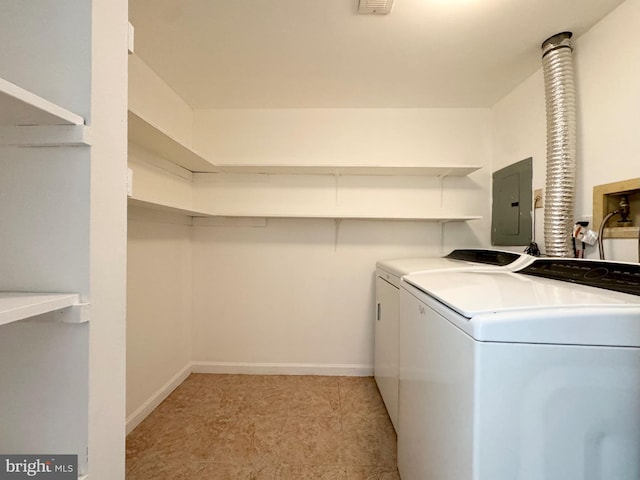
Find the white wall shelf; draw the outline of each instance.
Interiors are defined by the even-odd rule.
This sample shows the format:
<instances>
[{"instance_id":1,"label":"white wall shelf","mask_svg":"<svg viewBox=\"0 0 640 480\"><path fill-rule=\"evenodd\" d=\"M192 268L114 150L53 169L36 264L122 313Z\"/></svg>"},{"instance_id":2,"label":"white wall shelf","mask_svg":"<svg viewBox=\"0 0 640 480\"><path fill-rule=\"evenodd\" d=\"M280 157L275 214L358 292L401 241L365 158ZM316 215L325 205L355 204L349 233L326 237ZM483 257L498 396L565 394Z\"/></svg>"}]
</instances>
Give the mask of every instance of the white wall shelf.
<instances>
[{"instance_id":1,"label":"white wall shelf","mask_svg":"<svg viewBox=\"0 0 640 480\"><path fill-rule=\"evenodd\" d=\"M220 173L239 174L305 175L349 175L372 176L434 176L438 177L453 176L465 176L479 170L482 166L467 165L435 166L381 166L368 166L364 165L356 166L328 166L288 165L217 165Z\"/></svg>"},{"instance_id":2,"label":"white wall shelf","mask_svg":"<svg viewBox=\"0 0 640 480\"><path fill-rule=\"evenodd\" d=\"M128 206L145 208L194 217L194 225L207 225L207 218L231 217L236 218L287 218L292 219L296 218L319 219L352 220L410 221L439 222L439 223L462 222L481 219L481 216L458 215L398 215L352 214L335 213L317 214L293 213L242 212L220 211L209 211L188 209L168 204L154 202L133 197L128 197Z\"/></svg>"},{"instance_id":3,"label":"white wall shelf","mask_svg":"<svg viewBox=\"0 0 640 480\"><path fill-rule=\"evenodd\" d=\"M303 219L323 219L346 220L368 220L391 221L411 221L434 222L444 223L455 222L463 222L473 220L481 219L481 216L432 215L410 215L406 216L400 215L395 216L389 215L344 214L340 213L316 214L292 213L279 213L281 214L253 212L249 213L225 212L222 212L208 215L208 217L232 217L236 218L249 217L264 218ZM205 217L194 221L194 225L205 225L208 219Z\"/></svg>"},{"instance_id":4,"label":"white wall shelf","mask_svg":"<svg viewBox=\"0 0 640 480\"><path fill-rule=\"evenodd\" d=\"M195 217L206 217L213 216L209 213L192 209L185 208L167 203L163 203L140 199L135 197L128 197L128 205L134 207L140 207L170 213Z\"/></svg>"},{"instance_id":5,"label":"white wall shelf","mask_svg":"<svg viewBox=\"0 0 640 480\"><path fill-rule=\"evenodd\" d=\"M384 176L432 176L436 177L457 176L467 176L483 167L477 165L435 165L429 166L407 165L347 165L343 166L333 165L268 165L246 164L215 164L193 150L187 147L160 128L153 125L134 112L130 110L128 114L129 130L129 141L137 144L163 158L192 172L199 173L244 174L289 175L337 175Z\"/></svg>"},{"instance_id":6,"label":"white wall shelf","mask_svg":"<svg viewBox=\"0 0 640 480\"><path fill-rule=\"evenodd\" d=\"M193 172L219 172L219 169L203 157L181 143L159 128L148 122L134 112L128 111L128 131L129 141L137 144L161 157L170 161L184 168Z\"/></svg>"},{"instance_id":7,"label":"white wall shelf","mask_svg":"<svg viewBox=\"0 0 640 480\"><path fill-rule=\"evenodd\" d=\"M82 308L85 306L80 303L80 296L76 294L52 293L0 292L0 325L11 323L40 315L74 307ZM80 323L87 320L86 315L61 316L61 321L68 321L76 323Z\"/></svg>"},{"instance_id":8,"label":"white wall shelf","mask_svg":"<svg viewBox=\"0 0 640 480\"><path fill-rule=\"evenodd\" d=\"M7 126L57 125L84 125L84 119L80 116L22 88L12 83L0 78L0 125Z\"/></svg>"}]
</instances>

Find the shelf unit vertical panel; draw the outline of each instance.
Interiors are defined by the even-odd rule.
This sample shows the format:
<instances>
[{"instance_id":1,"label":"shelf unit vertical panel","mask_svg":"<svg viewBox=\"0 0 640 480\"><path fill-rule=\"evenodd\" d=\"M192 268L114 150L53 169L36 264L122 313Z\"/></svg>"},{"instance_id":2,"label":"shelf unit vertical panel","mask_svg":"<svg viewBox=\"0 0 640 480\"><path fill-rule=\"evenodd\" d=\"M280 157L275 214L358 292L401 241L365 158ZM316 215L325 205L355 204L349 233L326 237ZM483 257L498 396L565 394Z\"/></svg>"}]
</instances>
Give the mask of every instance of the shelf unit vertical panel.
<instances>
[{"instance_id":1,"label":"shelf unit vertical panel","mask_svg":"<svg viewBox=\"0 0 640 480\"><path fill-rule=\"evenodd\" d=\"M88 396L86 385L89 361L88 344L89 326L50 322L22 321L0 326L0 406L0 450L5 454L38 454L51 453L78 454L79 471L86 471Z\"/></svg>"},{"instance_id":2,"label":"shelf unit vertical panel","mask_svg":"<svg viewBox=\"0 0 640 480\"><path fill-rule=\"evenodd\" d=\"M0 148L0 214L5 226L0 231L0 271L4 272L0 277L0 291L69 292L88 294L89 218L89 150L85 148Z\"/></svg>"},{"instance_id":3,"label":"shelf unit vertical panel","mask_svg":"<svg viewBox=\"0 0 640 480\"><path fill-rule=\"evenodd\" d=\"M91 128L92 140L91 154L90 249L90 359L88 437L89 448L88 473L91 480L121 479L125 477L125 465L123 453L125 449L126 321L127 191L126 187L127 167L127 47L128 13L127 0L92 0L92 62L90 67L92 82Z\"/></svg>"}]
</instances>

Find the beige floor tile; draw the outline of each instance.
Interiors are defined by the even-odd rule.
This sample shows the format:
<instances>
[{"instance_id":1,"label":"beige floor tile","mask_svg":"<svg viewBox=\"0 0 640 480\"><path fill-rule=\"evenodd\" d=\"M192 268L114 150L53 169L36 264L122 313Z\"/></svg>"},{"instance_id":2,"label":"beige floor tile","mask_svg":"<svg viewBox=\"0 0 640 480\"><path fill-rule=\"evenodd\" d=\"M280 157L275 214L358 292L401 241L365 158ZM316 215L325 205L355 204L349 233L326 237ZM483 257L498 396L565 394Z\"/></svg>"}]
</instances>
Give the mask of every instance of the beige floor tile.
<instances>
[{"instance_id":1,"label":"beige floor tile","mask_svg":"<svg viewBox=\"0 0 640 480\"><path fill-rule=\"evenodd\" d=\"M199 463L195 473L194 479L203 480L279 480L276 475L277 467L273 465L257 465L245 464L223 463L207 462L209 463Z\"/></svg>"},{"instance_id":2,"label":"beige floor tile","mask_svg":"<svg viewBox=\"0 0 640 480\"><path fill-rule=\"evenodd\" d=\"M200 383L192 380L190 376L163 401L154 411L154 413L163 414L172 414L179 412L188 411L196 403L201 399L203 387Z\"/></svg>"},{"instance_id":3,"label":"beige floor tile","mask_svg":"<svg viewBox=\"0 0 640 480\"><path fill-rule=\"evenodd\" d=\"M339 465L341 427L339 417L256 417L255 444L258 456L256 460L261 463L308 465Z\"/></svg>"},{"instance_id":4,"label":"beige floor tile","mask_svg":"<svg viewBox=\"0 0 640 480\"><path fill-rule=\"evenodd\" d=\"M338 387L305 386L284 383L279 385L265 385L259 386L247 393L243 400L239 413L245 415L266 415L312 417L338 416L340 412L340 396Z\"/></svg>"},{"instance_id":5,"label":"beige floor tile","mask_svg":"<svg viewBox=\"0 0 640 480\"><path fill-rule=\"evenodd\" d=\"M247 395L246 389L234 386L224 388L206 387L201 391L198 399L194 399L194 401L187 411L191 415L196 417L207 418L213 416L232 416L238 414L244 403Z\"/></svg>"},{"instance_id":6,"label":"beige floor tile","mask_svg":"<svg viewBox=\"0 0 640 480\"><path fill-rule=\"evenodd\" d=\"M400 480L400 477L396 467L385 467L365 466L351 467L346 467L346 480Z\"/></svg>"},{"instance_id":7,"label":"beige floor tile","mask_svg":"<svg viewBox=\"0 0 640 480\"><path fill-rule=\"evenodd\" d=\"M275 376L193 374L127 437L127 480L199 479L206 480L398 480L396 465L396 436L372 377Z\"/></svg>"},{"instance_id":8,"label":"beige floor tile","mask_svg":"<svg viewBox=\"0 0 640 480\"><path fill-rule=\"evenodd\" d=\"M378 466L393 467L397 466L396 441L395 431L388 417L379 415L365 415L359 414L345 414L342 418L342 426L343 430L342 441L341 464L345 465L360 466Z\"/></svg>"},{"instance_id":9,"label":"beige floor tile","mask_svg":"<svg viewBox=\"0 0 640 480\"><path fill-rule=\"evenodd\" d=\"M308 387L330 387L339 388L339 377L333 376L300 375L269 375L262 377L266 385L290 385L303 388Z\"/></svg>"},{"instance_id":10,"label":"beige floor tile","mask_svg":"<svg viewBox=\"0 0 640 480\"><path fill-rule=\"evenodd\" d=\"M164 424L156 422L150 415L128 435L126 441L126 458L127 460L141 457L149 452L162 435Z\"/></svg>"},{"instance_id":11,"label":"beige floor tile","mask_svg":"<svg viewBox=\"0 0 640 480\"><path fill-rule=\"evenodd\" d=\"M212 386L223 387L254 387L258 385L262 385L269 381L268 376L260 375L244 375L222 374L193 374L188 378L192 378L198 385L208 387Z\"/></svg>"},{"instance_id":12,"label":"beige floor tile","mask_svg":"<svg viewBox=\"0 0 640 480\"><path fill-rule=\"evenodd\" d=\"M126 467L126 480L185 480L198 478L193 476L197 469L197 465L185 459L182 455L175 454L167 455L165 451L154 450L137 459L127 462Z\"/></svg>"},{"instance_id":13,"label":"beige floor tile","mask_svg":"<svg viewBox=\"0 0 640 480\"><path fill-rule=\"evenodd\" d=\"M373 377L340 377L340 396L341 408L343 413L363 413L367 415L387 415L386 409Z\"/></svg>"},{"instance_id":14,"label":"beige floor tile","mask_svg":"<svg viewBox=\"0 0 640 480\"><path fill-rule=\"evenodd\" d=\"M189 452L191 460L242 464L251 463L255 459L256 453L254 442L256 426L253 418L244 416L222 417L212 417L203 421L185 441L182 448Z\"/></svg>"},{"instance_id":15,"label":"beige floor tile","mask_svg":"<svg viewBox=\"0 0 640 480\"><path fill-rule=\"evenodd\" d=\"M277 480L347 480L347 470L344 466L336 465L290 465L284 464L279 467L277 471Z\"/></svg>"}]
</instances>

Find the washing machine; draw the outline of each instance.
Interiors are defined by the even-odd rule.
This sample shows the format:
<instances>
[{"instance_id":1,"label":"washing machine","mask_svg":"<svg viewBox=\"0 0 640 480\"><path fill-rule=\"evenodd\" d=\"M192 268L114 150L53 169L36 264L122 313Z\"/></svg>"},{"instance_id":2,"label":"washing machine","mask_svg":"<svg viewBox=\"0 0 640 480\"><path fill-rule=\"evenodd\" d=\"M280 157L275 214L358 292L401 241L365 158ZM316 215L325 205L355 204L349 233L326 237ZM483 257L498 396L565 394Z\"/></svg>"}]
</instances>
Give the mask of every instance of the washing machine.
<instances>
[{"instance_id":1,"label":"washing machine","mask_svg":"<svg viewBox=\"0 0 640 480\"><path fill-rule=\"evenodd\" d=\"M519 269L533 261L534 257L524 254L505 251L481 249L456 249L444 257L422 258L408 258L380 261L376 264L376 308L374 362L374 375L380 392L395 429L398 430L398 358L399 294L400 280L402 276L414 272L466 269Z\"/></svg>"},{"instance_id":2,"label":"washing machine","mask_svg":"<svg viewBox=\"0 0 640 480\"><path fill-rule=\"evenodd\" d=\"M410 274L402 278L400 294L400 392L398 446L398 465L402 480L636 480L640 478L640 265L575 259L540 259L518 271L450 271Z\"/></svg>"}]
</instances>

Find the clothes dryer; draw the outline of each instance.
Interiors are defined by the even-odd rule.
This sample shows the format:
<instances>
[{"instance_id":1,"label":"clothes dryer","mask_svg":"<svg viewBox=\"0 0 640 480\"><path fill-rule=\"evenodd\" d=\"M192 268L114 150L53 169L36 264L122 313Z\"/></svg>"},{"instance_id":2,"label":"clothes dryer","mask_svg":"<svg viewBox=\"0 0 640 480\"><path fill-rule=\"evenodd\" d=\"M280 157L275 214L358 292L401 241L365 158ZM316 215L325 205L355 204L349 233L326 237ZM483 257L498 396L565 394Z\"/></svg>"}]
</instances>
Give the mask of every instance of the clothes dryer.
<instances>
[{"instance_id":1,"label":"clothes dryer","mask_svg":"<svg viewBox=\"0 0 640 480\"><path fill-rule=\"evenodd\" d=\"M518 269L532 262L534 258L529 255L505 251L482 249L457 249L443 257L407 258L376 262L376 307L374 365L375 379L388 412L395 429L398 430L398 355L399 341L398 337L399 319L399 290L401 277L411 273L426 271L483 269Z\"/></svg>"}]
</instances>

